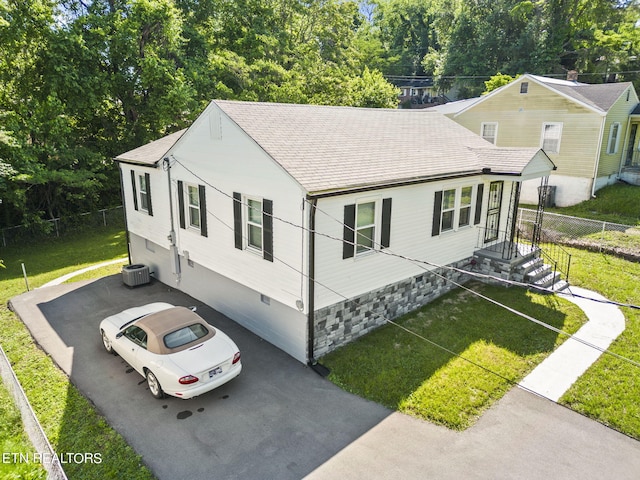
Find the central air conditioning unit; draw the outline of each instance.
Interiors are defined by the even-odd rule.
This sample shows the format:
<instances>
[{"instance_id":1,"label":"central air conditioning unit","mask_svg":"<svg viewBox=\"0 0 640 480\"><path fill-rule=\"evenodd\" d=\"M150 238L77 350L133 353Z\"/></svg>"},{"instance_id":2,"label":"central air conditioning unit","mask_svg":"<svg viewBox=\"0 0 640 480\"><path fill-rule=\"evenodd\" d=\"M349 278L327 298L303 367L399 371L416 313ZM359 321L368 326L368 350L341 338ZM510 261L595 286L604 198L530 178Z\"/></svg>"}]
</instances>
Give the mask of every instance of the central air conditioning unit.
<instances>
[{"instance_id":1,"label":"central air conditioning unit","mask_svg":"<svg viewBox=\"0 0 640 480\"><path fill-rule=\"evenodd\" d=\"M150 276L149 267L145 265L141 264L133 264L122 268L122 272L123 280L124 284L131 287L142 285L150 283Z\"/></svg>"}]
</instances>

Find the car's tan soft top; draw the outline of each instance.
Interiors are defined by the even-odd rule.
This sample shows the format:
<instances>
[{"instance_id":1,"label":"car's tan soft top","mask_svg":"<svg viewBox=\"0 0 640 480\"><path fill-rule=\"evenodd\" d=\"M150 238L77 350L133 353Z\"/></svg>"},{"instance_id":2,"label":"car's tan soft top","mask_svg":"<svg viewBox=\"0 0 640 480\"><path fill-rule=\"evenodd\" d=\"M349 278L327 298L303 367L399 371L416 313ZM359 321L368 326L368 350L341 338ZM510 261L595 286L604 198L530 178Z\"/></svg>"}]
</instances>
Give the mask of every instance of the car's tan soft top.
<instances>
[{"instance_id":1,"label":"car's tan soft top","mask_svg":"<svg viewBox=\"0 0 640 480\"><path fill-rule=\"evenodd\" d=\"M201 317L191 310L185 307L179 306L171 308L154 313L146 316L137 321L136 325L143 329L147 334L147 350L153 353L160 354L164 354L175 353L193 347L193 343L189 343L176 348L168 348L165 344L163 340L166 335L183 327L198 324L204 325L208 332L206 336L199 338L198 343L203 342L214 336L216 332L214 327L205 322Z\"/></svg>"}]
</instances>

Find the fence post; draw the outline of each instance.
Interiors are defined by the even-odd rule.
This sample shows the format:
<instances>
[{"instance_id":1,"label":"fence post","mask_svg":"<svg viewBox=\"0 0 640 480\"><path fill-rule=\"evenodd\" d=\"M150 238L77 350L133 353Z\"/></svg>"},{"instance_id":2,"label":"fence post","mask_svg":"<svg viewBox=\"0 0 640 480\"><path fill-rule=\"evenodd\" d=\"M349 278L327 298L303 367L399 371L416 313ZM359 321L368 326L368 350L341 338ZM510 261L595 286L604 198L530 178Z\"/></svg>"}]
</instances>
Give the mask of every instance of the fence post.
<instances>
[{"instance_id":1,"label":"fence post","mask_svg":"<svg viewBox=\"0 0 640 480\"><path fill-rule=\"evenodd\" d=\"M106 216L106 209L104 209L100 212L102 212L103 220L103 226L107 227Z\"/></svg>"},{"instance_id":2,"label":"fence post","mask_svg":"<svg viewBox=\"0 0 640 480\"><path fill-rule=\"evenodd\" d=\"M600 253L601 252L604 244L604 237L606 226L606 221L603 221L602 229L601 234L601 240L599 248Z\"/></svg>"}]
</instances>

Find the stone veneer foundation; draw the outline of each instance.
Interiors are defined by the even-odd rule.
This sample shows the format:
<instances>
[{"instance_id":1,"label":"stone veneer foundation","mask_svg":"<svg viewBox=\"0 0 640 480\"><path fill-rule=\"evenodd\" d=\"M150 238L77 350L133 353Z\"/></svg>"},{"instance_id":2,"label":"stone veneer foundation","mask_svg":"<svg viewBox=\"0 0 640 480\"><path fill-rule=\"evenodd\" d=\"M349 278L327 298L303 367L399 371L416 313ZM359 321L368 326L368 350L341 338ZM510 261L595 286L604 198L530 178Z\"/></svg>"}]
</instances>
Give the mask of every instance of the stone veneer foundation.
<instances>
[{"instance_id":1,"label":"stone veneer foundation","mask_svg":"<svg viewBox=\"0 0 640 480\"><path fill-rule=\"evenodd\" d=\"M315 312L314 345L314 357L319 358L335 349L356 339L384 324L389 320L393 320L426 304L456 287L452 282L463 283L470 279L464 273L446 268L440 268L434 271L426 271L421 274L347 300L320 309ZM458 269L467 268L472 264L472 257L449 265Z\"/></svg>"}]
</instances>

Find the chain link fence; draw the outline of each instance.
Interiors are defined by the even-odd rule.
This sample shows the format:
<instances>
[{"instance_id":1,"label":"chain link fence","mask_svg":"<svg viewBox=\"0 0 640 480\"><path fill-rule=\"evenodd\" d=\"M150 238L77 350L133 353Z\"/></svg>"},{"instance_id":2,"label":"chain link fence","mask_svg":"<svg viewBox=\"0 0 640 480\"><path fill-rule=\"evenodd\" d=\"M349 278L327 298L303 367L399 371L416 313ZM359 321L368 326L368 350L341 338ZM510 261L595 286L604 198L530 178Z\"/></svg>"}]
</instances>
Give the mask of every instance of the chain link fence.
<instances>
[{"instance_id":1,"label":"chain link fence","mask_svg":"<svg viewBox=\"0 0 640 480\"><path fill-rule=\"evenodd\" d=\"M68 480L61 463L42 428L17 378L3 349L0 346L0 375L3 383L13 397L21 415L25 430L37 453L34 457L28 460L37 463L41 463L47 472L47 480Z\"/></svg>"},{"instance_id":2,"label":"chain link fence","mask_svg":"<svg viewBox=\"0 0 640 480\"><path fill-rule=\"evenodd\" d=\"M123 206L114 207L97 211L84 213L78 215L58 218L50 220L43 220L32 223L28 225L22 225L0 229L0 244L4 247L14 245L35 243L41 240L54 237L60 237L72 232L93 230L99 227L114 226L124 226Z\"/></svg>"},{"instance_id":3,"label":"chain link fence","mask_svg":"<svg viewBox=\"0 0 640 480\"><path fill-rule=\"evenodd\" d=\"M552 243L570 246L595 251L602 251L620 256L635 261L640 261L640 227L558 214L545 212L543 218L541 229L541 243ZM520 208L518 212L518 227L525 232L535 223L536 211L528 209Z\"/></svg>"}]
</instances>

